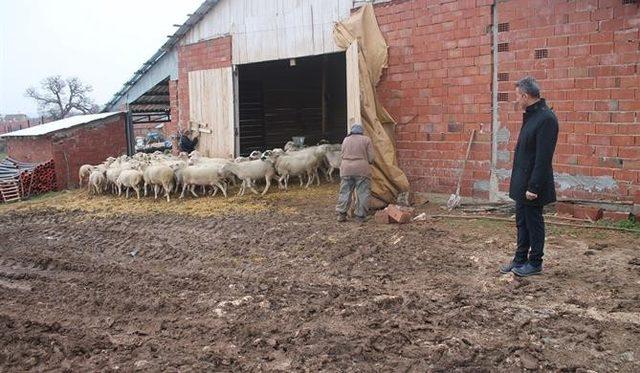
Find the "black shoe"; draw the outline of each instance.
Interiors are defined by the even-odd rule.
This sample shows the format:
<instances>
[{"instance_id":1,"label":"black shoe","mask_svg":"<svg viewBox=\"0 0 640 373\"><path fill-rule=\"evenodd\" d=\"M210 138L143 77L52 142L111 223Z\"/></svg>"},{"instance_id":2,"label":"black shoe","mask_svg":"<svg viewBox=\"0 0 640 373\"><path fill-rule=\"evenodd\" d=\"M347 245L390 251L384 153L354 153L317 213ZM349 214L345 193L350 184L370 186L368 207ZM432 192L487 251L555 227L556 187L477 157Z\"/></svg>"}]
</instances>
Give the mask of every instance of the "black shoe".
<instances>
[{"instance_id":1,"label":"black shoe","mask_svg":"<svg viewBox=\"0 0 640 373\"><path fill-rule=\"evenodd\" d=\"M360 217L358 216L355 218L356 222L360 223L364 223L370 219L370 218L366 216L364 217Z\"/></svg>"},{"instance_id":2,"label":"black shoe","mask_svg":"<svg viewBox=\"0 0 640 373\"><path fill-rule=\"evenodd\" d=\"M542 273L542 264L536 265L529 263L526 264L513 269L513 273L518 276L521 277L525 277L534 275L538 275Z\"/></svg>"},{"instance_id":3,"label":"black shoe","mask_svg":"<svg viewBox=\"0 0 640 373\"><path fill-rule=\"evenodd\" d=\"M507 264L502 265L499 270L501 274L507 274L513 271L514 271L515 268L519 268L525 265L525 263L517 263L513 261L512 261Z\"/></svg>"},{"instance_id":4,"label":"black shoe","mask_svg":"<svg viewBox=\"0 0 640 373\"><path fill-rule=\"evenodd\" d=\"M339 214L337 220L339 222L346 222L347 220L347 215L345 214Z\"/></svg>"}]
</instances>

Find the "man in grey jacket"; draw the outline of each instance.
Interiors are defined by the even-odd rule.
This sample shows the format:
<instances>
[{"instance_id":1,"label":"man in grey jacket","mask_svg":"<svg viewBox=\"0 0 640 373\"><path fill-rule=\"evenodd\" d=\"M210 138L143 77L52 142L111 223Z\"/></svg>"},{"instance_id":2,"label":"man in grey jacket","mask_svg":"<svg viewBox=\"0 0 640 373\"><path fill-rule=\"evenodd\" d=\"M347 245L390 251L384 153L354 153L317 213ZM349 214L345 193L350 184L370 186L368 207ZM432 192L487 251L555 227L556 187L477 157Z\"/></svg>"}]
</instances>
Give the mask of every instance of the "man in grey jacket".
<instances>
[{"instance_id":1,"label":"man in grey jacket","mask_svg":"<svg viewBox=\"0 0 640 373\"><path fill-rule=\"evenodd\" d=\"M339 213L338 220L340 223L346 221L346 215L350 205L352 193L356 192L357 200L357 205L355 210L356 220L361 223L365 222L367 217L369 194L370 196L371 170L371 165L374 160L373 146L370 138L364 135L364 131L362 125L358 124L354 124L351 129L350 133L344 140L342 144L342 156L340 170L341 182L338 203L335 210Z\"/></svg>"}]
</instances>

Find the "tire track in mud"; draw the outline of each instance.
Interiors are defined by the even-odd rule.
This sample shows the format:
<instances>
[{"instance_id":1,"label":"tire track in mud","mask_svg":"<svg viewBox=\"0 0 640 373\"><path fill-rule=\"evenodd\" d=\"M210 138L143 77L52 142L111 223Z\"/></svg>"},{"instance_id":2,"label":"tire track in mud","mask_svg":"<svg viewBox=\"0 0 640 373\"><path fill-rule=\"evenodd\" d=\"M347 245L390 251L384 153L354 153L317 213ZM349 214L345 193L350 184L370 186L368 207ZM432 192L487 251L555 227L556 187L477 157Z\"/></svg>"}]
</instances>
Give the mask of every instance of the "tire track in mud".
<instances>
[{"instance_id":1,"label":"tire track in mud","mask_svg":"<svg viewBox=\"0 0 640 373\"><path fill-rule=\"evenodd\" d=\"M495 276L495 267L511 248L505 244L496 250L485 243L482 232L462 238L458 231L425 225L390 226L335 224L330 208L323 205L289 216L266 213L200 218L167 215L98 217L87 213L46 210L0 215L0 242L7 242L0 251L0 344L11 347L0 351L0 369L16 370L63 369L78 370L162 370L315 370L370 371L391 367L412 371L478 371L511 370L534 365L542 369L575 371L589 367L602 370L636 371L639 352L632 342L640 333L635 316L638 300L626 285L640 279L634 270L589 273L589 263L570 249L557 253L577 266L574 271L550 267L548 276L529 281ZM602 263L618 260L615 253L601 253Z\"/></svg>"}]
</instances>

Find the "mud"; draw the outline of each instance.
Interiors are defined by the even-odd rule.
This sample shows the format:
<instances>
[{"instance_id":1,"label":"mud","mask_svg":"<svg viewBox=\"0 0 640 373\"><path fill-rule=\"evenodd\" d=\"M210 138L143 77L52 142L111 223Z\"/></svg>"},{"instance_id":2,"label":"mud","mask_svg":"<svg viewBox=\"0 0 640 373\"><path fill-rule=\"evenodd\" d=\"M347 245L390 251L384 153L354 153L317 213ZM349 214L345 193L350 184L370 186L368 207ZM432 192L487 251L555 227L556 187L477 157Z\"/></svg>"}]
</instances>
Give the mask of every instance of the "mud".
<instances>
[{"instance_id":1,"label":"mud","mask_svg":"<svg viewBox=\"0 0 640 373\"><path fill-rule=\"evenodd\" d=\"M548 236L545 275L526 279L497 275L497 266L510 257L515 229L509 223L472 221L431 221L400 226L334 222L332 193L321 193L311 199L298 192L295 198L277 200L278 209L268 207L254 211L231 211L206 217L154 212L148 214L111 211L109 215L55 206L55 199L45 207L0 211L0 371L47 370L66 371L204 371L516 371L532 369L573 372L640 371L640 271L638 235L551 229Z\"/></svg>"}]
</instances>

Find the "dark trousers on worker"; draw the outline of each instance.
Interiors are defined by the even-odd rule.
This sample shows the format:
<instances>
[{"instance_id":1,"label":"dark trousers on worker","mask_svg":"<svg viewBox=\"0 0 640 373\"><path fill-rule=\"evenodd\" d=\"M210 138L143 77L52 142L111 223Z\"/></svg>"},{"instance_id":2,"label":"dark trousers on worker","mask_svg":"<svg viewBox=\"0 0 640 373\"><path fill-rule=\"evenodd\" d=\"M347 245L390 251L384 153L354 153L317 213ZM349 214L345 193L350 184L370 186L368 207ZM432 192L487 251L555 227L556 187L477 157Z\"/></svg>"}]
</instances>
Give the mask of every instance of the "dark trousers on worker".
<instances>
[{"instance_id":1,"label":"dark trousers on worker","mask_svg":"<svg viewBox=\"0 0 640 373\"><path fill-rule=\"evenodd\" d=\"M338 202L335 210L340 214L346 214L349 209L352 199L352 195L355 194L356 198L355 215L358 217L363 218L367 216L368 212L368 202L370 194L370 178L362 176L343 176L341 179Z\"/></svg>"},{"instance_id":2,"label":"dark trousers on worker","mask_svg":"<svg viewBox=\"0 0 640 373\"><path fill-rule=\"evenodd\" d=\"M533 265L537 266L542 264L544 252L545 230L543 215L543 206L528 205L520 202L516 202L517 247L514 259L514 263L524 263L528 261Z\"/></svg>"}]
</instances>

